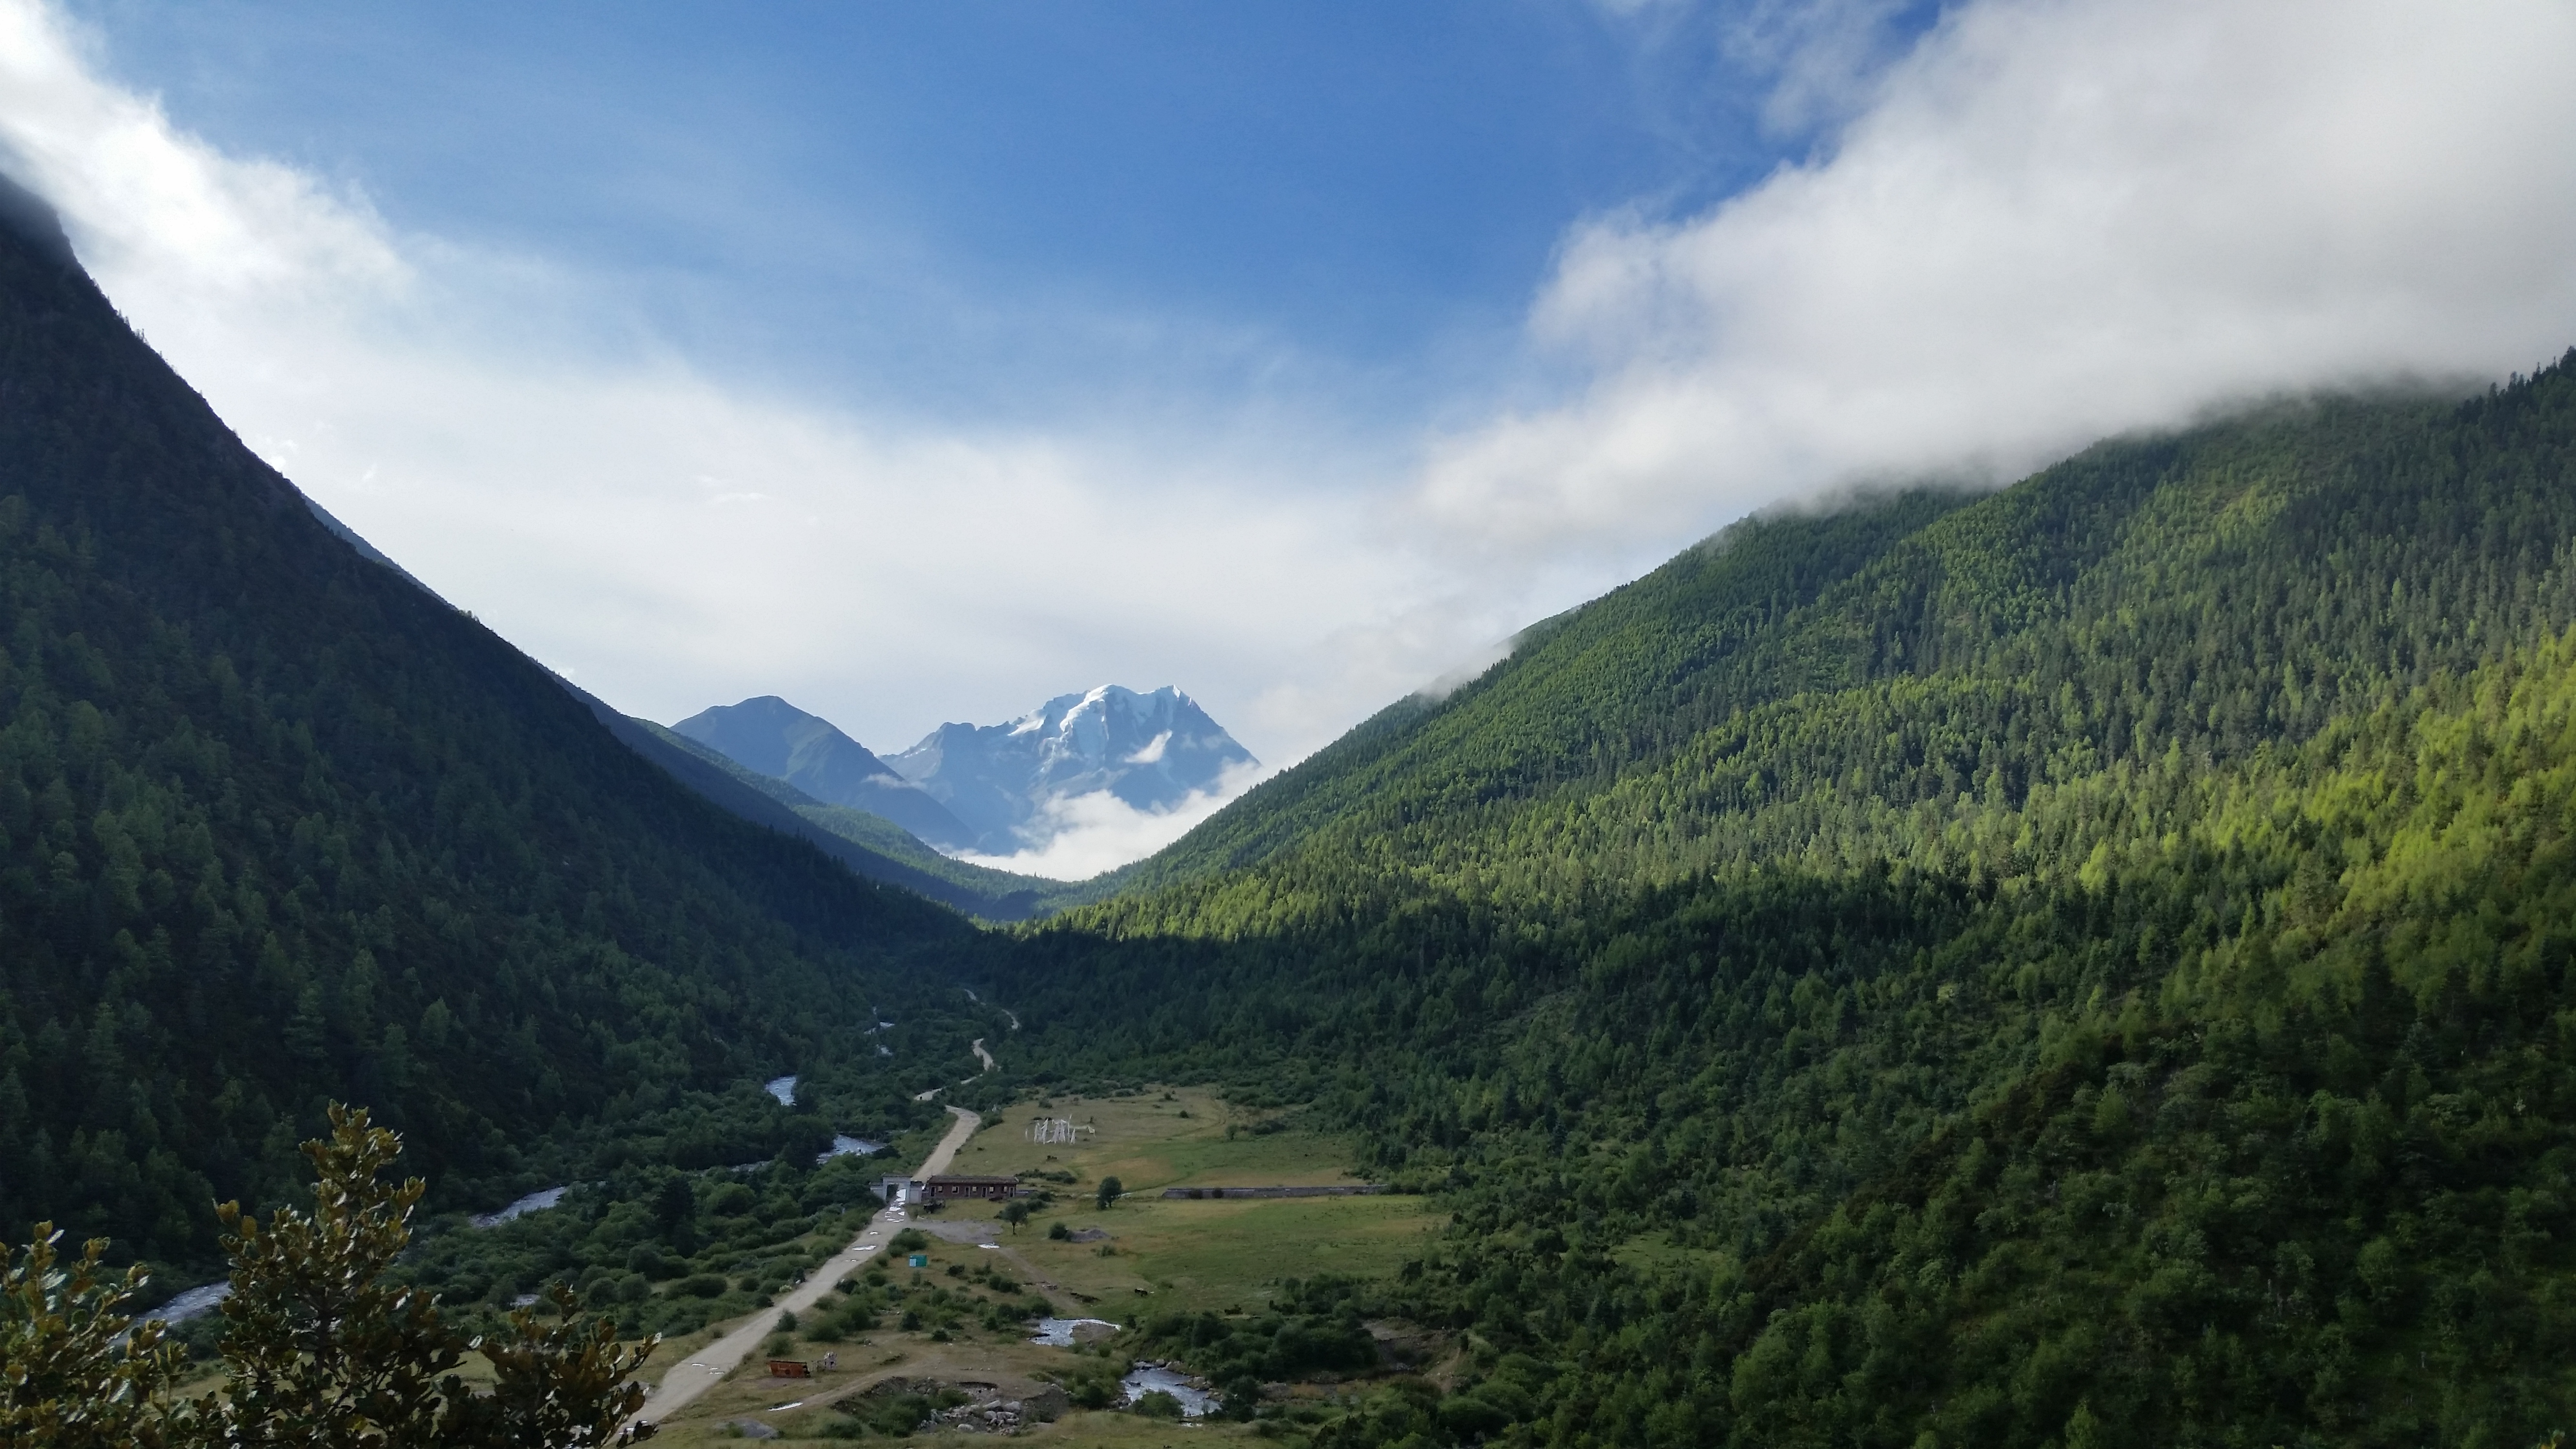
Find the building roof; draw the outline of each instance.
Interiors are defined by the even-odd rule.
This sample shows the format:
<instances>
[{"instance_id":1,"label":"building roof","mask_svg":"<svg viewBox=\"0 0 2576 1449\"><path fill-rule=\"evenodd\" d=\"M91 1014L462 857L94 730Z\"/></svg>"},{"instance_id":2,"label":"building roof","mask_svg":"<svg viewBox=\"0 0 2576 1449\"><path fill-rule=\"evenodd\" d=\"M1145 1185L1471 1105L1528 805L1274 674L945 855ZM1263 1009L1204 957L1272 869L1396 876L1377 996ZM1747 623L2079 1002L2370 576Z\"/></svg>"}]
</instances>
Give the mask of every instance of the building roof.
<instances>
[{"instance_id":1,"label":"building roof","mask_svg":"<svg viewBox=\"0 0 2576 1449\"><path fill-rule=\"evenodd\" d=\"M930 1185L1017 1186L1017 1178L1009 1176L984 1175L936 1175L927 1180Z\"/></svg>"}]
</instances>

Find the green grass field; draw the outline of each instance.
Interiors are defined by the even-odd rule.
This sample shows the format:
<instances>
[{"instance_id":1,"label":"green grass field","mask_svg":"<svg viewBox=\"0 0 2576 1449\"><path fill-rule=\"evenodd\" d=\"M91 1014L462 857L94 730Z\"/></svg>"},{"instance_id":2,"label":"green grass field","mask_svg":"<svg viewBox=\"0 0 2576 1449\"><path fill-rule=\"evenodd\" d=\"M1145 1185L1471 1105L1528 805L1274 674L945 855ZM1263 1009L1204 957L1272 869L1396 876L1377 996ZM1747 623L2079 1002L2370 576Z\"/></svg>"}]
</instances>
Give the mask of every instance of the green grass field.
<instances>
[{"instance_id":1,"label":"green grass field","mask_svg":"<svg viewBox=\"0 0 2576 1449\"><path fill-rule=\"evenodd\" d=\"M1203 1090L1168 1089L1110 1098L1057 1097L1048 1105L1025 1103L999 1115L959 1153L952 1172L1008 1174L1025 1170L1071 1170L1086 1189L1103 1177L1117 1175L1130 1193L1181 1185L1309 1185L1353 1182L1348 1144L1337 1137L1292 1130L1261 1131L1268 1114L1237 1113ZM1075 1145L1043 1145L1030 1140L1031 1122L1042 1117L1074 1122L1080 1137Z\"/></svg>"},{"instance_id":2,"label":"green grass field","mask_svg":"<svg viewBox=\"0 0 2576 1449\"><path fill-rule=\"evenodd\" d=\"M972 1272L991 1266L1050 1283L1084 1315L1123 1322L1150 1311L1259 1309L1285 1278L1328 1273L1383 1277L1421 1253L1437 1219L1420 1197L1386 1196L1256 1200L1162 1200L1163 1186L1349 1183L1347 1149L1338 1138L1292 1130L1253 1132L1254 1114L1234 1113L1203 1091L1157 1089L1134 1096L1027 1104L1000 1115L959 1153L952 1172L1000 1174L1034 1170L1071 1174L1075 1183L1053 1185L1058 1200L1015 1233L998 1223L998 1203L961 1203L942 1208L933 1221L992 1221L1005 1252L933 1239L926 1278L951 1285L950 1264ZM818 1403L892 1375L1017 1386L1075 1362L1071 1351L1028 1344L1023 1331L961 1327L949 1343L889 1326L837 1345L840 1368L812 1383L770 1382L756 1359L664 1427L660 1441L678 1448L732 1441L726 1422L750 1416L781 1431L777 1443L813 1442L841 1416ZM1249 1425L1178 1425L1116 1412L1077 1413L1028 1433L1049 1444L1128 1449L1249 1437ZM1064 1117L1091 1128L1075 1145L1036 1144L1027 1137L1030 1117ZM1074 1243L1045 1236L1056 1222L1110 1233L1107 1242ZM1103 1211L1094 1203L1097 1184L1114 1175L1134 1194ZM702 1339L657 1354L653 1377ZM932 1442L988 1438L944 1432L917 1437ZM798 1355L818 1360L825 1345L799 1344ZM1101 1347L1115 1358L1114 1337Z\"/></svg>"},{"instance_id":3,"label":"green grass field","mask_svg":"<svg viewBox=\"0 0 2576 1449\"><path fill-rule=\"evenodd\" d=\"M1003 1242L1052 1282L1096 1301L1085 1312L1121 1320L1136 1310L1258 1309L1270 1300L1282 1279L1330 1274L1363 1277L1387 1276L1421 1252L1434 1221L1420 1199L1392 1196L1258 1201L1168 1201L1132 1198L1103 1213L1089 1206L1039 1217ZM1111 1233L1106 1243L1088 1244L1048 1239L1043 1225L1052 1220Z\"/></svg>"},{"instance_id":4,"label":"green grass field","mask_svg":"<svg viewBox=\"0 0 2576 1449\"><path fill-rule=\"evenodd\" d=\"M953 1171L964 1173L1064 1172L1076 1181L1053 1188L1059 1201L1004 1241L1049 1280L1095 1301L1086 1311L1121 1319L1134 1310L1258 1308L1282 1279L1329 1273L1366 1277L1387 1275L1418 1254L1433 1224L1422 1198L1387 1196L1254 1200L1164 1200L1159 1193L1168 1186L1254 1186L1353 1183L1346 1142L1330 1136L1294 1130L1257 1131L1258 1115L1234 1112L1203 1090L1171 1089L1110 1098L1057 1097L1051 1106L1024 1104L978 1134L959 1154ZM1068 1119L1084 1130L1073 1146L1030 1141L1032 1118ZM1112 1234L1106 1245L1050 1240L1046 1228L1056 1221ZM1129 1194L1105 1211L1094 1206L1097 1185L1114 1175ZM998 1218L998 1205L978 1203L945 1208L950 1217Z\"/></svg>"}]
</instances>

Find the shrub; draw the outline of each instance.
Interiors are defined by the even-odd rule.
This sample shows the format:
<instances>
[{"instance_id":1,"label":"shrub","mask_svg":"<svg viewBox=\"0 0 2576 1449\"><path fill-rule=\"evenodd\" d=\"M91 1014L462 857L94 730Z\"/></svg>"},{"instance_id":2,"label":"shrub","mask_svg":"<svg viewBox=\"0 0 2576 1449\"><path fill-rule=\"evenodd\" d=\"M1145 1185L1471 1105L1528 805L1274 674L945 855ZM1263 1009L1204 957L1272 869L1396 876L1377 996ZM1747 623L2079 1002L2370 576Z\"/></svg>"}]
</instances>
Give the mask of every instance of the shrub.
<instances>
[{"instance_id":1,"label":"shrub","mask_svg":"<svg viewBox=\"0 0 2576 1449\"><path fill-rule=\"evenodd\" d=\"M132 1327L120 1310L144 1284L139 1269L114 1280L102 1273L103 1240L64 1264L48 1225L23 1254L0 1250L0 1444L37 1446L336 1443L362 1418L377 1442L488 1449L532 1443L609 1443L645 1393L626 1381L655 1346L620 1347L614 1324L580 1314L580 1300L556 1283L545 1311L522 1310L470 1341L430 1299L386 1275L411 1244L410 1216L426 1188L422 1180L382 1181L401 1151L393 1132L371 1126L368 1113L332 1103L330 1138L303 1144L318 1177L311 1211L279 1207L263 1225L231 1202L217 1208L233 1287L221 1343L227 1381L218 1392L182 1405L162 1396L181 1359L153 1321ZM449 1374L470 1348L486 1356L497 1380L488 1394Z\"/></svg>"}]
</instances>

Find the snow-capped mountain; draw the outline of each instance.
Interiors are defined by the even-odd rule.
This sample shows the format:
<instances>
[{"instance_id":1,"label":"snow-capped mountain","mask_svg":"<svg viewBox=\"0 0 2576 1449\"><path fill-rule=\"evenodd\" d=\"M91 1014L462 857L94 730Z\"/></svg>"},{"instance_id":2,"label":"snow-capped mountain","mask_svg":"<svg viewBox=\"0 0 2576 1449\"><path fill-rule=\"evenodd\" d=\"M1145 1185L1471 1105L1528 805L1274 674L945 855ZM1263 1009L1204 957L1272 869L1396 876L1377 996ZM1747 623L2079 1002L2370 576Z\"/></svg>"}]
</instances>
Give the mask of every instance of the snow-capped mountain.
<instances>
[{"instance_id":1,"label":"snow-capped mountain","mask_svg":"<svg viewBox=\"0 0 2576 1449\"><path fill-rule=\"evenodd\" d=\"M1020 718L998 725L947 724L885 763L934 797L976 834L976 850L994 856L1044 847L1055 825L1048 804L1104 791L1138 810L1159 814L1183 803L1193 794L1218 788L1229 770L1258 766L1255 758L1187 696L1169 685L1147 694L1105 684L1086 693L1062 695Z\"/></svg>"},{"instance_id":2,"label":"snow-capped mountain","mask_svg":"<svg viewBox=\"0 0 2576 1449\"><path fill-rule=\"evenodd\" d=\"M716 750L750 771L785 781L821 801L865 811L896 823L933 847L952 851L974 846L977 835L934 798L832 724L772 695L709 709L670 726L673 732Z\"/></svg>"}]
</instances>

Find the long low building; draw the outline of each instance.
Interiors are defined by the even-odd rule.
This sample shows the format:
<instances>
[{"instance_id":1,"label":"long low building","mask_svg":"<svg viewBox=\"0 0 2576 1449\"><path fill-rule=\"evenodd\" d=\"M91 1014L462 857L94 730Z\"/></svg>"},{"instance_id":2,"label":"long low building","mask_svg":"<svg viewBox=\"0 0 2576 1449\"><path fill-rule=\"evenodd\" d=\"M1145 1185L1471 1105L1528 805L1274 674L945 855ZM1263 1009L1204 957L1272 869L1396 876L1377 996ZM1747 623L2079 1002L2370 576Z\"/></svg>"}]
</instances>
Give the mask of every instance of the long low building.
<instances>
[{"instance_id":1,"label":"long low building","mask_svg":"<svg viewBox=\"0 0 2576 1449\"><path fill-rule=\"evenodd\" d=\"M964 1175L934 1175L922 1184L921 1198L928 1201L942 1201L954 1199L1001 1200L1017 1195L1021 1190L1017 1178L1005 1176Z\"/></svg>"}]
</instances>

